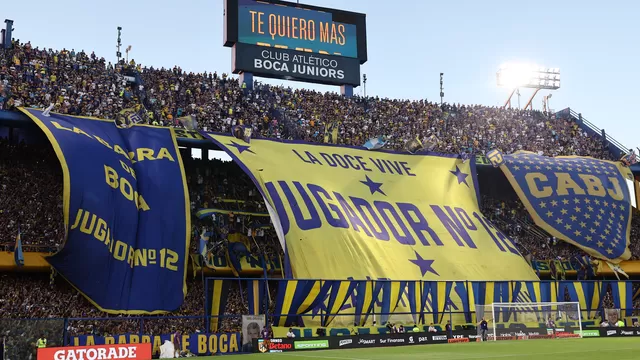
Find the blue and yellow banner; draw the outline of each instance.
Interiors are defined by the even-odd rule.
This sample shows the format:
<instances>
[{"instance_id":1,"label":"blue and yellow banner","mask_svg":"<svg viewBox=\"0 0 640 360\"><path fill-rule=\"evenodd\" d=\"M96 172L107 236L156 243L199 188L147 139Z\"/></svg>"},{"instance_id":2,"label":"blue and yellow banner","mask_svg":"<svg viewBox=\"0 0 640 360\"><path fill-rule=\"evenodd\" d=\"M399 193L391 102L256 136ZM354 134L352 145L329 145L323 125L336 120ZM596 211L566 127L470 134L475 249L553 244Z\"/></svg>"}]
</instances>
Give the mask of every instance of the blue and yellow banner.
<instances>
[{"instance_id":1,"label":"blue and yellow banner","mask_svg":"<svg viewBox=\"0 0 640 360\"><path fill-rule=\"evenodd\" d=\"M206 286L207 295L207 302L208 316L210 316L209 330L212 332L217 332L222 319L221 317L225 314L231 284L230 280L216 279L209 279Z\"/></svg>"},{"instance_id":2,"label":"blue and yellow banner","mask_svg":"<svg viewBox=\"0 0 640 360\"><path fill-rule=\"evenodd\" d=\"M179 351L188 351L195 355L203 356L214 354L231 354L241 352L241 334L239 333L200 333L184 334L180 336L179 342L181 347ZM148 343L152 343L152 354L157 357L160 353L160 347L165 341L169 341L173 342L174 338L173 334L150 335L146 334L120 334L122 335L106 336L82 335L70 337L69 346L86 346L110 344L127 344Z\"/></svg>"},{"instance_id":3,"label":"blue and yellow banner","mask_svg":"<svg viewBox=\"0 0 640 360\"><path fill-rule=\"evenodd\" d=\"M268 287L267 280L261 279L254 280L247 280L246 283L247 288L246 295L247 293L248 315L256 315L265 314L268 308L267 301L268 297L267 295Z\"/></svg>"},{"instance_id":4,"label":"blue and yellow banner","mask_svg":"<svg viewBox=\"0 0 640 360\"><path fill-rule=\"evenodd\" d=\"M363 147L351 147L257 139L247 143L233 137L202 132L233 158L253 180L264 197L281 242L286 244L285 252L289 258L294 278L329 279L359 279L452 280L457 279L484 280L535 280L536 275L508 238L493 226L479 211L474 160L464 161L457 156L418 154L413 155L379 151L374 153Z\"/></svg>"},{"instance_id":5,"label":"blue and yellow banner","mask_svg":"<svg viewBox=\"0 0 640 360\"><path fill-rule=\"evenodd\" d=\"M637 289L638 282L622 281L409 281L364 280L273 280L278 283L272 322L277 326L287 327L297 324L309 327L347 327L372 325L374 314L378 325L388 321L399 324L444 324L451 318L454 324L477 323L489 308L494 303L507 303L513 306L496 308L495 320L503 323L518 322L546 322L549 313L555 308L548 303L578 303L582 318L585 324L595 324L602 314L602 309L609 307L624 309L623 316L628 317L632 315L634 298L639 297ZM569 305L573 309L577 310L577 306ZM578 315L574 310L572 317Z\"/></svg>"},{"instance_id":6,"label":"blue and yellow banner","mask_svg":"<svg viewBox=\"0 0 640 360\"><path fill-rule=\"evenodd\" d=\"M502 155L503 160L500 166L537 225L553 236L579 247L592 256L616 263L630 258L631 254L628 248L630 234L631 212L630 196L625 179L633 179L631 171L619 163L583 157L559 157L553 158L526 152L519 152L512 155Z\"/></svg>"},{"instance_id":7,"label":"blue and yellow banner","mask_svg":"<svg viewBox=\"0 0 640 360\"><path fill-rule=\"evenodd\" d=\"M55 114L44 116L40 110L21 109L43 130L53 147L61 164L64 182L63 197L63 214L67 238L61 250L47 259L57 272L67 280L101 310L110 313L149 314L173 311L181 305L186 294L186 274L190 233L189 198L181 159L172 129L138 125L127 128L117 128L113 121L108 121Z\"/></svg>"}]
</instances>

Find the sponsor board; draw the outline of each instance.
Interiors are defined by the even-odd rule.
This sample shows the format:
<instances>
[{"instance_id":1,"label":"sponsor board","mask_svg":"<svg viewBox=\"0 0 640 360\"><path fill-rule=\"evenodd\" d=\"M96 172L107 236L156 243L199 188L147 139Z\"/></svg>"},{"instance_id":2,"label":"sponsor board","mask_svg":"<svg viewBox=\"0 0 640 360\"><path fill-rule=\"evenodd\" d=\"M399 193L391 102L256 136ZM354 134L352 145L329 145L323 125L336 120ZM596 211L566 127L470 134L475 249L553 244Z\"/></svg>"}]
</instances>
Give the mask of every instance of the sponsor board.
<instances>
[{"instance_id":1,"label":"sponsor board","mask_svg":"<svg viewBox=\"0 0 640 360\"><path fill-rule=\"evenodd\" d=\"M554 328L556 329L551 328L547 328L547 335L553 335L554 333L565 332L565 329L563 328Z\"/></svg>"},{"instance_id":2,"label":"sponsor board","mask_svg":"<svg viewBox=\"0 0 640 360\"><path fill-rule=\"evenodd\" d=\"M433 341L447 341L448 339L447 335L433 335L432 338Z\"/></svg>"},{"instance_id":3,"label":"sponsor board","mask_svg":"<svg viewBox=\"0 0 640 360\"><path fill-rule=\"evenodd\" d=\"M323 349L342 349L399 346L403 346L423 344L437 344L446 343L452 340L458 342L468 340L473 342L482 337L475 330L463 330L454 332L449 336L444 332L434 333L424 332L396 334L370 334L349 336L311 337L307 340L299 339L278 338L272 339L269 345L260 345L263 340L255 340L259 341L257 349L261 352L301 351ZM496 334L499 337L511 338L518 337L535 337L546 336L546 328L519 328L517 329L497 329ZM640 335L640 330L627 328L624 335L616 329L611 329L612 334L608 336L632 336ZM583 337L607 336L600 333L606 329L600 330L583 330ZM570 329L570 334L579 334L579 330ZM493 333L488 335L492 337Z\"/></svg>"},{"instance_id":4,"label":"sponsor board","mask_svg":"<svg viewBox=\"0 0 640 360\"><path fill-rule=\"evenodd\" d=\"M257 351L263 353L269 352L270 353L284 352L289 351L293 351L293 340L287 339L273 339L269 340L257 339Z\"/></svg>"},{"instance_id":5,"label":"sponsor board","mask_svg":"<svg viewBox=\"0 0 640 360\"><path fill-rule=\"evenodd\" d=\"M636 328L628 327L624 327L620 328L601 328L597 330L587 330L590 331L598 331L600 337L619 337L640 336L640 329Z\"/></svg>"},{"instance_id":6,"label":"sponsor board","mask_svg":"<svg viewBox=\"0 0 640 360\"><path fill-rule=\"evenodd\" d=\"M85 346L71 347L43 348L38 349L37 354L37 360L120 360L152 360L151 348L151 344L130 344L108 345Z\"/></svg>"},{"instance_id":7,"label":"sponsor board","mask_svg":"<svg viewBox=\"0 0 640 360\"><path fill-rule=\"evenodd\" d=\"M353 343L353 339L343 339L345 340L340 340L339 343L339 347L341 347L352 344Z\"/></svg>"},{"instance_id":8,"label":"sponsor board","mask_svg":"<svg viewBox=\"0 0 640 360\"><path fill-rule=\"evenodd\" d=\"M522 330L524 329L519 329L521 330L507 331L497 331L497 336L500 337L512 337L517 336L521 337L530 336L537 336L541 335L540 331L532 331L528 329ZM547 335L549 335L553 334L553 333L552 329L550 333L548 330ZM480 336L472 337L468 337L474 339L477 337L481 337Z\"/></svg>"},{"instance_id":9,"label":"sponsor board","mask_svg":"<svg viewBox=\"0 0 640 360\"><path fill-rule=\"evenodd\" d=\"M600 331L598 330L585 330L579 331L581 330L576 330L575 329L574 334L580 334L584 337L599 337L600 335Z\"/></svg>"},{"instance_id":10,"label":"sponsor board","mask_svg":"<svg viewBox=\"0 0 640 360\"><path fill-rule=\"evenodd\" d=\"M357 343L359 345L365 346L376 345L377 343L375 338L360 338Z\"/></svg>"},{"instance_id":11,"label":"sponsor board","mask_svg":"<svg viewBox=\"0 0 640 360\"><path fill-rule=\"evenodd\" d=\"M299 350L325 349L330 347L329 346L329 341L327 340L308 340L304 341L294 341L294 349Z\"/></svg>"},{"instance_id":12,"label":"sponsor board","mask_svg":"<svg viewBox=\"0 0 640 360\"><path fill-rule=\"evenodd\" d=\"M399 338L392 337L388 338L381 338L379 339L379 343L382 345L401 345L405 343L405 339L403 338Z\"/></svg>"}]
</instances>

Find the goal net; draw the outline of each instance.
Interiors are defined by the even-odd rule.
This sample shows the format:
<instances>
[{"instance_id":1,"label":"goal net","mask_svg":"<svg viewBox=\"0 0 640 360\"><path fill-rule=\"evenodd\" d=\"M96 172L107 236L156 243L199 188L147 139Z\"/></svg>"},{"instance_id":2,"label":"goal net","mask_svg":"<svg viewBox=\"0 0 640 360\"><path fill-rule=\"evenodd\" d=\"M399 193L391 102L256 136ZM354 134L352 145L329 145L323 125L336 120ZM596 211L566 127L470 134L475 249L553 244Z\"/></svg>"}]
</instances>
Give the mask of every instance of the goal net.
<instances>
[{"instance_id":1,"label":"goal net","mask_svg":"<svg viewBox=\"0 0 640 360\"><path fill-rule=\"evenodd\" d=\"M548 338L571 338L582 337L582 322L579 302L561 302L523 303L493 303L489 305L476 305L476 312L479 338L485 340L539 339ZM487 321L487 330L483 332L480 325L483 318Z\"/></svg>"}]
</instances>

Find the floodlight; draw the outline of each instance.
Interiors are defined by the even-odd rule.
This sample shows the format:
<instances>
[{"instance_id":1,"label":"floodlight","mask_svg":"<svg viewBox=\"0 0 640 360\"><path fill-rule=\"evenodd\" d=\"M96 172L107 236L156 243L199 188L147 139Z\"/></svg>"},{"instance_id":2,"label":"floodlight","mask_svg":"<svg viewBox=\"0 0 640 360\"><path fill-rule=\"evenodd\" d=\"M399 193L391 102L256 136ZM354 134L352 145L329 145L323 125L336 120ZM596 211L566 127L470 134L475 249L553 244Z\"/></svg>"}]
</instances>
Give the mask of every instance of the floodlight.
<instances>
[{"instance_id":1,"label":"floodlight","mask_svg":"<svg viewBox=\"0 0 640 360\"><path fill-rule=\"evenodd\" d=\"M533 99L539 90L556 90L560 88L560 68L549 68L533 64L521 63L506 63L500 65L497 74L497 82L498 86L511 88L512 91L504 107L511 104L511 98L518 88L522 87L536 89L524 109L530 106Z\"/></svg>"}]
</instances>

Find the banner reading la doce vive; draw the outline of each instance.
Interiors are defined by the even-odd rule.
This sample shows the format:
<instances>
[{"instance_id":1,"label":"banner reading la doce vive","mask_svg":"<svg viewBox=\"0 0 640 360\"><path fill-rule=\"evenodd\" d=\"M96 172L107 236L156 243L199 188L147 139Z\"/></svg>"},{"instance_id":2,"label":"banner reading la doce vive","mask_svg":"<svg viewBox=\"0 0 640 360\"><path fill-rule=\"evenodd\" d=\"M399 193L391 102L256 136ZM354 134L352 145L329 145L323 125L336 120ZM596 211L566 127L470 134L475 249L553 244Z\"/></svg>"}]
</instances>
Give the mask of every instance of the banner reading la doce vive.
<instances>
[{"instance_id":1,"label":"banner reading la doce vive","mask_svg":"<svg viewBox=\"0 0 640 360\"><path fill-rule=\"evenodd\" d=\"M156 313L176 310L182 303L186 292L185 279L190 226L189 213L189 200L182 163L172 129L147 126L135 126L123 129L115 126L114 122L55 114L43 116L41 110L23 109L46 134L60 160L64 179L63 202L64 220L67 237L62 249L46 259L58 272L101 310L114 313Z\"/></svg>"},{"instance_id":2,"label":"banner reading la doce vive","mask_svg":"<svg viewBox=\"0 0 640 360\"><path fill-rule=\"evenodd\" d=\"M249 143L225 135L205 134L229 154L252 178L273 210L272 218L290 261L293 276L297 278L341 279L362 279L371 278L409 280L429 279L434 280L462 279L475 280L535 280L536 276L508 238L490 223L479 211L474 163L453 157L420 154L416 155L368 151L363 148L344 147L270 140L253 140Z\"/></svg>"},{"instance_id":3,"label":"banner reading la doce vive","mask_svg":"<svg viewBox=\"0 0 640 360\"><path fill-rule=\"evenodd\" d=\"M633 176L629 168L613 162L584 157L548 157L528 152L519 152L511 155L502 155L501 168L537 225L553 236L577 246L593 256L616 263L629 259L631 254L628 248L630 235L631 209L630 195L626 183L626 178L633 180Z\"/></svg>"}]
</instances>

